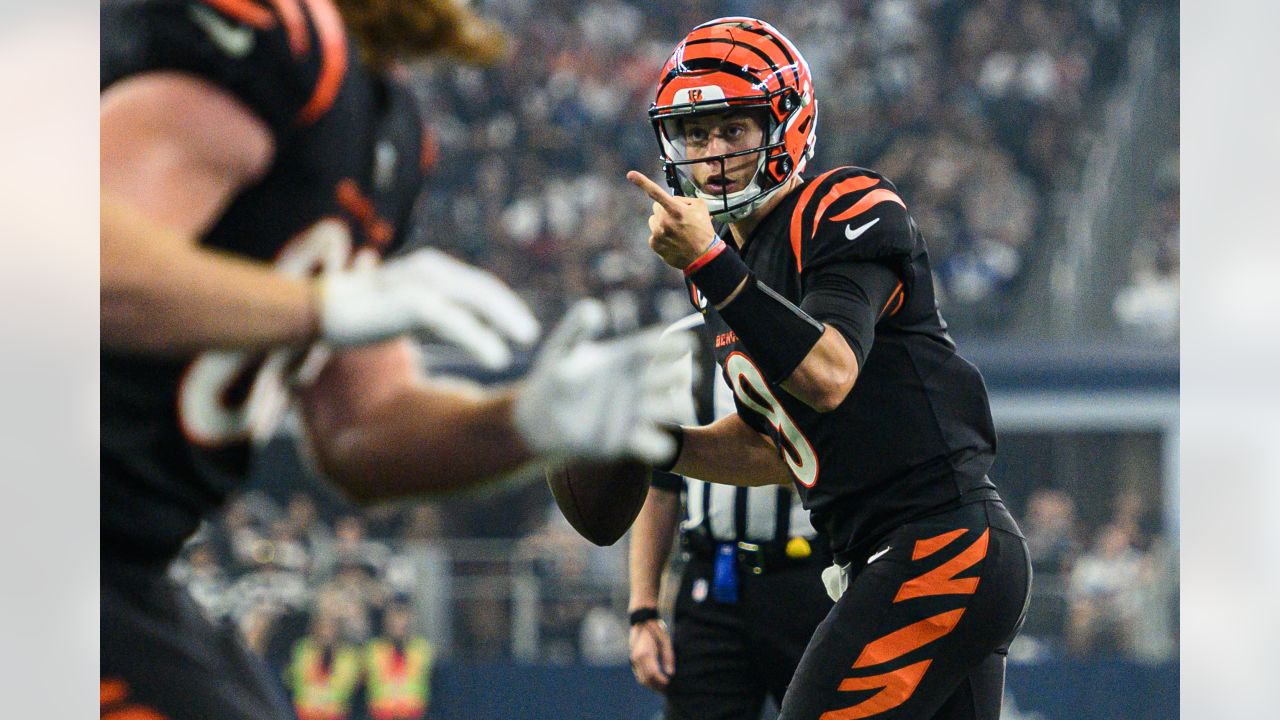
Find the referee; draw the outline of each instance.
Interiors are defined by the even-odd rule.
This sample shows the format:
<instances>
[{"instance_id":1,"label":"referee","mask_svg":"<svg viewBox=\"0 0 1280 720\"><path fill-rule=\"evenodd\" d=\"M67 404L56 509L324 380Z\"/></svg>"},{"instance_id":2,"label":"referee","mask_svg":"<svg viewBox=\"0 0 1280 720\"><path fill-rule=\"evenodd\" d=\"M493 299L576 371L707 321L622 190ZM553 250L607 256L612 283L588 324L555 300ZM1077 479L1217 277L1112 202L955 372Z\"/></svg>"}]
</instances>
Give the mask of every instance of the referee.
<instances>
[{"instance_id":1,"label":"referee","mask_svg":"<svg viewBox=\"0 0 1280 720\"><path fill-rule=\"evenodd\" d=\"M638 682L666 695L666 720L759 720L767 696L779 705L808 641L832 605L821 580L821 571L832 562L825 541L819 540L794 490L790 486L736 487L655 471L646 503L633 526L630 544L630 657ZM700 342L694 358L693 389L698 420L703 424L735 411L732 393L717 368L708 342ZM683 564L670 635L657 610L663 571L669 557L678 522ZM703 325L700 313L678 322L673 328L686 329ZM681 522L681 491L685 500Z\"/></svg>"}]
</instances>

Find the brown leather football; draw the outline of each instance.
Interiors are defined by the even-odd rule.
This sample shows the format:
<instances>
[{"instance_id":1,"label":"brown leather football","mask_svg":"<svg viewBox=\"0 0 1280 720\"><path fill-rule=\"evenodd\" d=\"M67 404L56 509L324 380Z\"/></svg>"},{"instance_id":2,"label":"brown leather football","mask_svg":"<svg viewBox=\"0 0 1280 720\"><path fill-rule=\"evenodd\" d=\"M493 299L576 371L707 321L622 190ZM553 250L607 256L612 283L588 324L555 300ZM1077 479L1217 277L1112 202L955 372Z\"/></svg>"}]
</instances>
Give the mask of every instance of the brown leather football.
<instances>
[{"instance_id":1,"label":"brown leather football","mask_svg":"<svg viewBox=\"0 0 1280 720\"><path fill-rule=\"evenodd\" d=\"M548 465L546 469L547 482L560 510L572 526L586 539L599 546L610 546L624 535L634 521L645 501L650 483L650 467L639 461L593 462L576 461Z\"/></svg>"}]
</instances>

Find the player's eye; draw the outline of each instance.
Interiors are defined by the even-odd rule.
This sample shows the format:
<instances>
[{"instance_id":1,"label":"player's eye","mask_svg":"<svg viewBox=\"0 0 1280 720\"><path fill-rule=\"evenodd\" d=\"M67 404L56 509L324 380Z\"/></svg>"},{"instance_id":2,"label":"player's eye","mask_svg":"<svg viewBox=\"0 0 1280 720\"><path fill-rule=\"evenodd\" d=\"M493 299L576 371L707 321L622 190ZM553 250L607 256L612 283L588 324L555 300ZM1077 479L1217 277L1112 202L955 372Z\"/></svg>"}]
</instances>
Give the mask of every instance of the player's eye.
<instances>
[{"instance_id":1,"label":"player's eye","mask_svg":"<svg viewBox=\"0 0 1280 720\"><path fill-rule=\"evenodd\" d=\"M685 138L687 143L700 145L706 143L708 139L708 134L706 129L701 127L692 127L685 130Z\"/></svg>"}]
</instances>

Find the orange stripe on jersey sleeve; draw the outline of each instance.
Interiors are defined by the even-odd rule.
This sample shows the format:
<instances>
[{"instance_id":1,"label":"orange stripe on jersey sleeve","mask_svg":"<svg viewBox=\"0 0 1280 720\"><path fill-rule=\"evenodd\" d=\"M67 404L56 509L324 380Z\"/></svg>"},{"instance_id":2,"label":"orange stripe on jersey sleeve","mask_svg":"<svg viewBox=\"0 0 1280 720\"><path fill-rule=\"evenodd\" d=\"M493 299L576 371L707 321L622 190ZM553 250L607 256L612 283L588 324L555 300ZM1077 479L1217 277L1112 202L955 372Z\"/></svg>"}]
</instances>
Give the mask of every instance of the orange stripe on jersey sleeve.
<instances>
[{"instance_id":1,"label":"orange stripe on jersey sleeve","mask_svg":"<svg viewBox=\"0 0 1280 720\"><path fill-rule=\"evenodd\" d=\"M299 114L299 123L309 125L317 121L332 107L344 79L347 68L347 39L342 18L331 0L304 0L316 26L320 41L322 54L320 76L310 99Z\"/></svg>"},{"instance_id":2,"label":"orange stripe on jersey sleeve","mask_svg":"<svg viewBox=\"0 0 1280 720\"><path fill-rule=\"evenodd\" d=\"M932 616L887 634L869 643L863 650L853 665L855 669L877 665L888 662L917 649L946 635L955 628L964 612L962 608Z\"/></svg>"},{"instance_id":3,"label":"orange stripe on jersey sleeve","mask_svg":"<svg viewBox=\"0 0 1280 720\"><path fill-rule=\"evenodd\" d=\"M291 53L296 58L300 58L306 55L310 50L310 38L305 16L298 0L270 0L284 22Z\"/></svg>"},{"instance_id":4,"label":"orange stripe on jersey sleeve","mask_svg":"<svg viewBox=\"0 0 1280 720\"><path fill-rule=\"evenodd\" d=\"M790 240L798 272L802 271L802 259L801 255L802 245L802 224L803 214L811 198L821 183L840 168L829 171L817 177L805 188L793 210L790 227Z\"/></svg>"},{"instance_id":5,"label":"orange stripe on jersey sleeve","mask_svg":"<svg viewBox=\"0 0 1280 720\"><path fill-rule=\"evenodd\" d=\"M275 24L275 17L270 11L252 0L200 0L205 4L211 6L224 14L234 18L243 23L262 30L271 29Z\"/></svg>"},{"instance_id":6,"label":"orange stripe on jersey sleeve","mask_svg":"<svg viewBox=\"0 0 1280 720\"><path fill-rule=\"evenodd\" d=\"M899 300L899 307L901 303L903 288L903 284L899 280L894 290L877 317L877 319L884 316L890 305L894 303L895 299Z\"/></svg>"},{"instance_id":7,"label":"orange stripe on jersey sleeve","mask_svg":"<svg viewBox=\"0 0 1280 720\"><path fill-rule=\"evenodd\" d=\"M905 208L905 203L892 191L884 188L874 190L868 193L850 208L844 212L832 217L831 220L835 222L844 221L854 217L883 202L889 201L894 202Z\"/></svg>"},{"instance_id":8,"label":"orange stripe on jersey sleeve","mask_svg":"<svg viewBox=\"0 0 1280 720\"><path fill-rule=\"evenodd\" d=\"M879 183L880 179L867 176L861 176L848 179L837 184L825 195L818 205L811 232L811 238L816 236L817 228L829 206L843 195L871 187Z\"/></svg>"},{"instance_id":9,"label":"orange stripe on jersey sleeve","mask_svg":"<svg viewBox=\"0 0 1280 720\"><path fill-rule=\"evenodd\" d=\"M890 317L895 316L902 308L905 302L905 290L899 294L897 303L893 310L889 312Z\"/></svg>"}]
</instances>

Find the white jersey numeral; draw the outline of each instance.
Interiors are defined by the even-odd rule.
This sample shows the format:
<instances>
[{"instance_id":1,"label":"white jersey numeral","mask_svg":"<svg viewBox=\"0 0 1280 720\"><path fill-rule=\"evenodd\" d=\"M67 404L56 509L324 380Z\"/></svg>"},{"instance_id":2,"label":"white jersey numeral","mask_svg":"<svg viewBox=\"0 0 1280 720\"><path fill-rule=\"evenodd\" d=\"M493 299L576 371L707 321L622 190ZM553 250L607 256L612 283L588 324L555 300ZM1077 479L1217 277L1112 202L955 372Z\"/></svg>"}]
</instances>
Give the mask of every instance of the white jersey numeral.
<instances>
[{"instance_id":1,"label":"white jersey numeral","mask_svg":"<svg viewBox=\"0 0 1280 720\"><path fill-rule=\"evenodd\" d=\"M730 354L725 363L725 369L735 394L743 404L764 416L776 430L783 442L783 458L799 483L807 488L813 487L818 478L819 464L815 451L774 395L760 370L743 353L735 352Z\"/></svg>"},{"instance_id":2,"label":"white jersey numeral","mask_svg":"<svg viewBox=\"0 0 1280 720\"><path fill-rule=\"evenodd\" d=\"M199 355L188 368L178 389L178 416L184 433L191 442L201 446L214 448L247 441L263 442L273 435L290 404L289 386L314 378L328 357L328 349L318 344L307 348L279 349L266 354L237 351L208 351ZM306 277L344 267L352 258L352 237L348 226L342 220L330 217L320 221L295 237L284 247L274 263L275 271L293 277ZM376 253L360 251L354 262L376 262Z\"/></svg>"}]
</instances>

